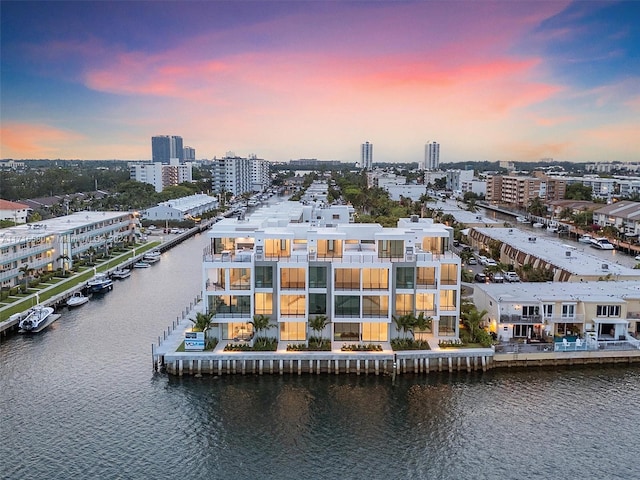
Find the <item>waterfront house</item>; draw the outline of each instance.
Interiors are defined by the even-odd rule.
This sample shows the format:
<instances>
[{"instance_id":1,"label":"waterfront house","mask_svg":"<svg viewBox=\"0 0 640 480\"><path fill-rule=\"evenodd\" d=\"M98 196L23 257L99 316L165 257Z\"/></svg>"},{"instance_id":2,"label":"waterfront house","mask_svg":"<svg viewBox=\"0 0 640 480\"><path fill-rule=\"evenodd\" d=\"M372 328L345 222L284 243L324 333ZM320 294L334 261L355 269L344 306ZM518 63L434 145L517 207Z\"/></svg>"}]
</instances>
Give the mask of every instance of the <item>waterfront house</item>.
<instances>
[{"instance_id":1,"label":"waterfront house","mask_svg":"<svg viewBox=\"0 0 640 480\"><path fill-rule=\"evenodd\" d=\"M247 218L227 218L212 226L209 234L211 241L203 255L203 294L208 312L213 312L213 334L226 341L251 338L251 320L257 315L268 316L276 328L268 334L282 342L306 342L313 333L309 329L309 320L318 315L326 316L330 323L323 335L333 341L383 343L400 334L393 324L393 316L422 313L432 319L430 327L417 335L438 338L458 338L460 294L460 258L449 250L453 229L416 216L400 220L396 228L385 228L378 224L349 224L353 217L351 207L304 206L297 202L283 202L275 206L263 207Z\"/></svg>"}]
</instances>

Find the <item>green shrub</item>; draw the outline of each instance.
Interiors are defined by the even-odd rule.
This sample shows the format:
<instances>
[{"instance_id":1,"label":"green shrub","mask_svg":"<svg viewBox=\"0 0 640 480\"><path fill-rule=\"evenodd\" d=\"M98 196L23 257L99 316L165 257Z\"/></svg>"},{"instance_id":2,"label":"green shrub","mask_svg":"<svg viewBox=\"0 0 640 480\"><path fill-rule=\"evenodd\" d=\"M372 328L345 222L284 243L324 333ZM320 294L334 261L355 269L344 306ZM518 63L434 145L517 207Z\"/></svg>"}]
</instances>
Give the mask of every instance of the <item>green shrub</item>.
<instances>
[{"instance_id":1,"label":"green shrub","mask_svg":"<svg viewBox=\"0 0 640 480\"><path fill-rule=\"evenodd\" d=\"M424 340L418 340L397 338L390 341L393 350L399 351L404 350L429 350L430 348L428 342Z\"/></svg>"},{"instance_id":2,"label":"green shrub","mask_svg":"<svg viewBox=\"0 0 640 480\"><path fill-rule=\"evenodd\" d=\"M382 351L382 346L377 344L362 344L364 345L356 344L346 344L341 347L341 351L353 351L357 352L364 351Z\"/></svg>"}]
</instances>

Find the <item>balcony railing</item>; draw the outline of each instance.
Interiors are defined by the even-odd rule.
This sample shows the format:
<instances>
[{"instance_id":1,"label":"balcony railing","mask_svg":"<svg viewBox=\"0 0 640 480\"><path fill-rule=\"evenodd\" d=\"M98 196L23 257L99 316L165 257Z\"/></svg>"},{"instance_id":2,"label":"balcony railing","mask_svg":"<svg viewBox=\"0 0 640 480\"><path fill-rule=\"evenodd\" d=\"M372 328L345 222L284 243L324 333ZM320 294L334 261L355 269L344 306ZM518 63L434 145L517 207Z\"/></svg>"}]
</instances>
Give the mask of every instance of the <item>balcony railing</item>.
<instances>
[{"instance_id":1,"label":"balcony railing","mask_svg":"<svg viewBox=\"0 0 640 480\"><path fill-rule=\"evenodd\" d=\"M515 314L501 314L500 317L500 323L506 323L533 324L542 323L542 315L532 315L526 316Z\"/></svg>"}]
</instances>

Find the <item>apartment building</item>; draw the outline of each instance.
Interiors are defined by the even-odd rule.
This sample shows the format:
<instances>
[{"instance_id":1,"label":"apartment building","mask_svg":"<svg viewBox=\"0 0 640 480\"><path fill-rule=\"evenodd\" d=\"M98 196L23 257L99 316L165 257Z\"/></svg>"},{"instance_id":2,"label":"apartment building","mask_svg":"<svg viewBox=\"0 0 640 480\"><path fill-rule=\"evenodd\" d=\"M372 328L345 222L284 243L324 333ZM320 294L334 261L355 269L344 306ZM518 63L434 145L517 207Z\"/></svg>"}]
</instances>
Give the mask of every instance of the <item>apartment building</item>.
<instances>
[{"instance_id":1,"label":"apartment building","mask_svg":"<svg viewBox=\"0 0 640 480\"><path fill-rule=\"evenodd\" d=\"M629 237L640 235L640 202L626 201L621 201L596 209L593 213L593 218L594 224L604 227L614 227L621 233Z\"/></svg>"},{"instance_id":2,"label":"apartment building","mask_svg":"<svg viewBox=\"0 0 640 480\"><path fill-rule=\"evenodd\" d=\"M546 201L553 200L559 200L564 198L566 189L566 182L561 178L493 175L487 178L487 191L486 198L490 203L499 204L521 209L526 209L534 198L538 197Z\"/></svg>"},{"instance_id":3,"label":"apartment building","mask_svg":"<svg viewBox=\"0 0 640 480\"><path fill-rule=\"evenodd\" d=\"M228 152L225 157L213 159L212 174L212 192L217 193L231 192L235 197L244 193L264 191L270 185L269 176L269 162L257 158L254 154L246 158L237 156L231 152Z\"/></svg>"},{"instance_id":4,"label":"apartment building","mask_svg":"<svg viewBox=\"0 0 640 480\"><path fill-rule=\"evenodd\" d=\"M92 249L96 252L105 251L121 242L127 242L133 239L137 223L133 214L126 212L91 212L85 211L32 224L24 224L0 230L0 283L2 287L13 287L19 283L27 267L35 273L42 271L52 271L58 268L72 269L75 259Z\"/></svg>"},{"instance_id":5,"label":"apartment building","mask_svg":"<svg viewBox=\"0 0 640 480\"><path fill-rule=\"evenodd\" d=\"M130 179L132 180L153 185L156 192L161 192L166 187L178 185L184 182L192 182L192 163L181 163L163 164L156 162L152 163L129 163Z\"/></svg>"},{"instance_id":6,"label":"apartment building","mask_svg":"<svg viewBox=\"0 0 640 480\"><path fill-rule=\"evenodd\" d=\"M551 283L529 284L524 283L502 284L481 284L474 286L473 301L479 311L486 310L489 327L503 342L515 339L539 339L546 336L592 337L596 341L613 341L628 340L635 344L640 335L640 282L636 281L615 282L615 288L608 282Z\"/></svg>"},{"instance_id":7,"label":"apartment building","mask_svg":"<svg viewBox=\"0 0 640 480\"><path fill-rule=\"evenodd\" d=\"M423 313L432 319L430 327L417 336L431 335L436 338L457 338L460 300L460 258L450 251L451 229L428 219L401 219L396 228L385 228L377 224L337 223L340 218L347 220L347 215L332 215L331 207L324 207L321 215L303 213L302 205L286 202L269 208L269 213L242 220L226 219L214 225L210 231L210 244L205 250L203 260L203 297L214 322L218 337L224 340L242 338L251 331L250 321L257 315L267 315L276 326L278 341L307 341L310 335L309 321L318 315L326 316L330 323L323 335L337 342L359 341L384 343L399 335L393 321L394 316ZM324 222L309 221L304 219L331 219L331 226Z\"/></svg>"},{"instance_id":8,"label":"apartment building","mask_svg":"<svg viewBox=\"0 0 640 480\"><path fill-rule=\"evenodd\" d=\"M152 207L141 213L143 217L150 220L178 220L198 218L204 213L218 208L218 200L214 197L204 194L196 194L189 196L170 200L160 203Z\"/></svg>"}]
</instances>

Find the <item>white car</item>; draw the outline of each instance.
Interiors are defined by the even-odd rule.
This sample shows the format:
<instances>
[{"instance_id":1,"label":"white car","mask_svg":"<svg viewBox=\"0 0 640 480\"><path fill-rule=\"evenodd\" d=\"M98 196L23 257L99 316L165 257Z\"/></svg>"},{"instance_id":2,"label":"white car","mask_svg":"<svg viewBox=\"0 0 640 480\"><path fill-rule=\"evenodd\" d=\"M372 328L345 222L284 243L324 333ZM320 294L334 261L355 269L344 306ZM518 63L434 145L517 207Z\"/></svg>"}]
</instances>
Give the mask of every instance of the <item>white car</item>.
<instances>
[{"instance_id":1,"label":"white car","mask_svg":"<svg viewBox=\"0 0 640 480\"><path fill-rule=\"evenodd\" d=\"M482 255L478 255L477 257L478 261L482 266L486 266L487 258L487 257Z\"/></svg>"},{"instance_id":2,"label":"white car","mask_svg":"<svg viewBox=\"0 0 640 480\"><path fill-rule=\"evenodd\" d=\"M636 255L634 259L639 262L640 262L640 255Z\"/></svg>"},{"instance_id":3,"label":"white car","mask_svg":"<svg viewBox=\"0 0 640 480\"><path fill-rule=\"evenodd\" d=\"M490 258L486 259L484 266L497 266L497 262L494 260Z\"/></svg>"},{"instance_id":4,"label":"white car","mask_svg":"<svg viewBox=\"0 0 640 480\"><path fill-rule=\"evenodd\" d=\"M512 282L520 282L520 279L517 273L512 271L506 271L508 272L503 272L503 276L506 281L511 283Z\"/></svg>"}]
</instances>

